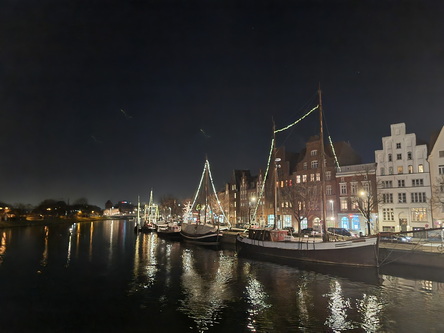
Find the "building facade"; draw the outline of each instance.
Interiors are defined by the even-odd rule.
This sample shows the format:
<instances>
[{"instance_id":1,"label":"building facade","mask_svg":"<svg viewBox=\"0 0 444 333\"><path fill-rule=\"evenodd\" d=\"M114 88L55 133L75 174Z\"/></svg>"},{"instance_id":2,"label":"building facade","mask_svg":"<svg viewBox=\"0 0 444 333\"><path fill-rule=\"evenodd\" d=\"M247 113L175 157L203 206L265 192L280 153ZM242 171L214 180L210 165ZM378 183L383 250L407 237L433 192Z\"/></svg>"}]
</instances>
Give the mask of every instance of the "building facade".
<instances>
[{"instance_id":1,"label":"building facade","mask_svg":"<svg viewBox=\"0 0 444 333\"><path fill-rule=\"evenodd\" d=\"M432 223L430 204L431 193L429 167L427 160L427 145L418 143L415 133L406 133L406 123L391 124L391 135L382 138L382 150L375 151L375 160L377 164L376 177L380 199L379 212L379 231L389 231L393 232L419 230L431 227Z\"/></svg>"},{"instance_id":2,"label":"building facade","mask_svg":"<svg viewBox=\"0 0 444 333\"><path fill-rule=\"evenodd\" d=\"M444 125L440 131L432 141L430 153L428 157L430 172L431 193L432 195L430 203L431 204L433 223L433 227L437 228L440 227L444 227Z\"/></svg>"},{"instance_id":3,"label":"building facade","mask_svg":"<svg viewBox=\"0 0 444 333\"><path fill-rule=\"evenodd\" d=\"M376 163L361 164L345 166L339 167L336 173L337 186L336 191L339 197L336 216L334 213L333 201L331 208L332 212L331 216L333 220L337 216L337 227L344 228L363 235L374 234L378 228L378 199L376 177Z\"/></svg>"}]
</instances>

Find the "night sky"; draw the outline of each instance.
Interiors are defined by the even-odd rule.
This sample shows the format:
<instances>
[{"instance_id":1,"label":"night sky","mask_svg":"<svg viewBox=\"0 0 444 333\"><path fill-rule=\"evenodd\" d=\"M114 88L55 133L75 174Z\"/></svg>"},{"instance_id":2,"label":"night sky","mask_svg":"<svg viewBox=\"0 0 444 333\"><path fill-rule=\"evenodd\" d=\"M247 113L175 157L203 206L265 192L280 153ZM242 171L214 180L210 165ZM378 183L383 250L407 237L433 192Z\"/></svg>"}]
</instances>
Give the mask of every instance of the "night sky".
<instances>
[{"instance_id":1,"label":"night sky","mask_svg":"<svg viewBox=\"0 0 444 333\"><path fill-rule=\"evenodd\" d=\"M103 208L106 201L128 200L136 202L138 194L146 202L152 187L156 200L169 193L179 198L193 197L207 154L216 184L219 189L229 180L234 169L250 169L254 174L266 165L274 118L277 128L291 123L315 105L318 85L322 88L326 124L333 141L348 140L365 162L374 162L374 151L381 148L381 137L390 135L390 123L405 122L408 130L427 142L432 132L444 126L444 1L337 1L333 0L305 1L141 1L1 0L0 5L0 148L0 201L35 205L48 198L73 202L82 197ZM299 151L309 137L319 132L317 117L312 115L292 131L278 136L278 144L285 144L288 150Z\"/></svg>"}]
</instances>

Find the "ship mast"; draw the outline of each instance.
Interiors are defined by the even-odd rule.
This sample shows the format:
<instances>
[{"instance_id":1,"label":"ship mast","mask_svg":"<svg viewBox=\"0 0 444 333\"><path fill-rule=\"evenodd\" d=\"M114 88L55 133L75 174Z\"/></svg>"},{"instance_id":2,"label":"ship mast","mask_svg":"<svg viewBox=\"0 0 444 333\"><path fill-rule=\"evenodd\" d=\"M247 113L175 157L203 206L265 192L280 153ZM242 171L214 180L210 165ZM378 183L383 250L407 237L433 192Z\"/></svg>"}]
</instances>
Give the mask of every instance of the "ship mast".
<instances>
[{"instance_id":1,"label":"ship mast","mask_svg":"<svg viewBox=\"0 0 444 333\"><path fill-rule=\"evenodd\" d=\"M319 102L320 130L320 134L321 156L321 176L322 208L322 233L323 241L329 241L328 237L326 225L326 196L325 173L325 153L323 133L323 115L322 98L322 94L321 89L319 84L318 94L319 96Z\"/></svg>"}]
</instances>

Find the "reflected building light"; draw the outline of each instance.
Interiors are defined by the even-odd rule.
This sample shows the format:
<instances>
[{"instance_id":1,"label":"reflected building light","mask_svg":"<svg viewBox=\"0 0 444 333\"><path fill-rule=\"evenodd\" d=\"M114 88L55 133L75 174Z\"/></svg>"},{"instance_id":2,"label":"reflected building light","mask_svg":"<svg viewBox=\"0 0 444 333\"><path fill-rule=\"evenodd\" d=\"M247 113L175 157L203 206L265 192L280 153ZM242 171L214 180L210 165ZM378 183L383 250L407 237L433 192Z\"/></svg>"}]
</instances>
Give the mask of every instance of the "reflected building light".
<instances>
[{"instance_id":1,"label":"reflected building light","mask_svg":"<svg viewBox=\"0 0 444 333\"><path fill-rule=\"evenodd\" d=\"M299 314L299 319L304 326L305 326L309 323L310 319L308 306L307 301L309 296L307 293L308 288L307 287L306 283L302 283L297 292L297 299Z\"/></svg>"},{"instance_id":2,"label":"reflected building light","mask_svg":"<svg viewBox=\"0 0 444 333\"><path fill-rule=\"evenodd\" d=\"M0 242L0 264L4 263L3 262L3 257L6 252L7 247L7 243L6 232L2 232L2 234Z\"/></svg>"},{"instance_id":3,"label":"reflected building light","mask_svg":"<svg viewBox=\"0 0 444 333\"><path fill-rule=\"evenodd\" d=\"M248 313L247 324L247 329L252 332L256 332L256 328L255 325L257 316L266 309L271 307L271 304L267 303L269 296L264 290L262 284L256 279L250 276L245 292L249 308L247 309Z\"/></svg>"},{"instance_id":4,"label":"reflected building light","mask_svg":"<svg viewBox=\"0 0 444 333\"><path fill-rule=\"evenodd\" d=\"M365 330L365 332L379 332L382 328L381 322L382 312L384 305L380 302L376 296L372 295L368 295L364 294L362 300L356 300L357 308L358 312L361 314L362 320L361 328Z\"/></svg>"},{"instance_id":5,"label":"reflected building light","mask_svg":"<svg viewBox=\"0 0 444 333\"><path fill-rule=\"evenodd\" d=\"M68 267L70 263L71 254L72 238L72 232L69 233L68 246L67 255L67 259L65 267Z\"/></svg>"},{"instance_id":6,"label":"reflected building light","mask_svg":"<svg viewBox=\"0 0 444 333\"><path fill-rule=\"evenodd\" d=\"M184 291L184 297L179 308L180 311L185 314L196 323L196 327L198 332L208 331L213 326L221 319L220 310L229 299L225 293L226 285L225 278L220 279L218 275L218 271L209 266L208 274L202 275L196 272L194 266L200 263L194 262L192 251L187 249L182 256L182 263L183 271L181 284ZM219 264L218 260L212 261L215 265Z\"/></svg>"},{"instance_id":7,"label":"reflected building light","mask_svg":"<svg viewBox=\"0 0 444 333\"><path fill-rule=\"evenodd\" d=\"M44 250L42 255L42 259L40 262L41 266L45 267L47 266L48 256L48 241L49 231L48 226L45 226L44 229Z\"/></svg>"},{"instance_id":8,"label":"reflected building light","mask_svg":"<svg viewBox=\"0 0 444 333\"><path fill-rule=\"evenodd\" d=\"M90 234L89 251L89 259L91 263L92 260L92 249L93 239L94 223L92 222L90 222Z\"/></svg>"},{"instance_id":9,"label":"reflected building light","mask_svg":"<svg viewBox=\"0 0 444 333\"><path fill-rule=\"evenodd\" d=\"M109 243L110 243L109 247L109 251L108 264L110 265L112 260L113 250L113 234L114 220L111 220L110 227L110 232Z\"/></svg>"},{"instance_id":10,"label":"reflected building light","mask_svg":"<svg viewBox=\"0 0 444 333\"><path fill-rule=\"evenodd\" d=\"M334 331L342 331L354 328L353 324L347 320L347 311L350 307L350 301L344 298L342 294L342 288L340 284L336 279L331 282L331 293L326 295L329 299L328 309L330 310L330 315L326 319L324 324Z\"/></svg>"}]
</instances>

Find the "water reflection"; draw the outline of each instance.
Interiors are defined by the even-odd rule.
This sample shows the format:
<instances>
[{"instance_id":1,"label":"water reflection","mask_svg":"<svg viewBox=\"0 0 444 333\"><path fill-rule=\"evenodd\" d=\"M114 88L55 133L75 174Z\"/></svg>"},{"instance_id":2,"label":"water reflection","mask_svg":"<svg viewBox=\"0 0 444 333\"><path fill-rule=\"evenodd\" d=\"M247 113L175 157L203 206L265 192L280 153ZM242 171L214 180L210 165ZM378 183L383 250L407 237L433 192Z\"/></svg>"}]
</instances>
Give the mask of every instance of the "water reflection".
<instances>
[{"instance_id":1,"label":"water reflection","mask_svg":"<svg viewBox=\"0 0 444 333\"><path fill-rule=\"evenodd\" d=\"M402 269L385 268L375 281L373 271L354 271L335 270L331 267L315 268L287 266L237 257L233 250L221 249L215 250L159 239L156 234L134 234L131 223L118 220L44 227L7 229L0 231L0 282L4 291L0 300L0 309L5 325L15 331L31 331L36 327L45 327L49 331L73 331L65 316L55 315L48 319L47 313L70 313L75 320L83 324L76 331L129 331L140 332L146 330L180 332L342 332L346 331L371 332L444 331L444 324L441 317L444 292L442 272L427 273L423 270L405 273ZM22 316L25 307L28 321L14 320ZM410 314L420 312L416 317Z\"/></svg>"},{"instance_id":2,"label":"water reflection","mask_svg":"<svg viewBox=\"0 0 444 333\"><path fill-rule=\"evenodd\" d=\"M48 262L48 245L49 233L49 229L46 225L44 228L44 248L41 261L40 263L42 267L46 267Z\"/></svg>"},{"instance_id":3,"label":"water reflection","mask_svg":"<svg viewBox=\"0 0 444 333\"><path fill-rule=\"evenodd\" d=\"M3 258L6 251L7 245L6 232L2 232L1 234L0 247L0 264L4 263L3 262Z\"/></svg>"},{"instance_id":4,"label":"water reflection","mask_svg":"<svg viewBox=\"0 0 444 333\"><path fill-rule=\"evenodd\" d=\"M181 278L181 285L185 297L181 300L179 310L191 318L194 322L198 332L207 331L211 327L217 324L221 319L221 311L232 297L232 293L228 285L232 278L233 267L235 263L235 257L227 257L221 252L195 247L187 248L182 255L182 262L183 272Z\"/></svg>"}]
</instances>

